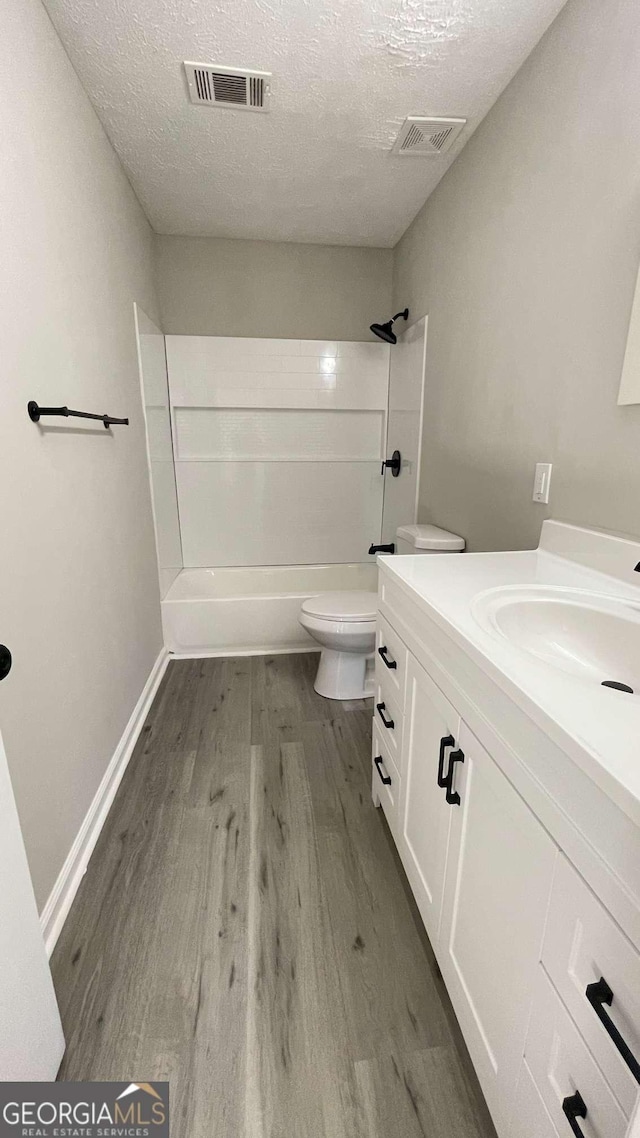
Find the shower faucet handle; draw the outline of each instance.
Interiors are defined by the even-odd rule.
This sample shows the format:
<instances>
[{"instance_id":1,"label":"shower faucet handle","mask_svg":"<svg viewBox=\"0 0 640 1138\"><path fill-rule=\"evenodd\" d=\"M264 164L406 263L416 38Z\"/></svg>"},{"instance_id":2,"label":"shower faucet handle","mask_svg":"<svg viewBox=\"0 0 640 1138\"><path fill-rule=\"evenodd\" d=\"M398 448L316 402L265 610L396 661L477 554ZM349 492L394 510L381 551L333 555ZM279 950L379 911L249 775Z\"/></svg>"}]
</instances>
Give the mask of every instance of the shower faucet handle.
<instances>
[{"instance_id":1,"label":"shower faucet handle","mask_svg":"<svg viewBox=\"0 0 640 1138\"><path fill-rule=\"evenodd\" d=\"M384 474L386 468L390 469L393 477L398 477L401 469L401 456L400 451L396 449L393 453L391 458L382 461L381 474Z\"/></svg>"}]
</instances>

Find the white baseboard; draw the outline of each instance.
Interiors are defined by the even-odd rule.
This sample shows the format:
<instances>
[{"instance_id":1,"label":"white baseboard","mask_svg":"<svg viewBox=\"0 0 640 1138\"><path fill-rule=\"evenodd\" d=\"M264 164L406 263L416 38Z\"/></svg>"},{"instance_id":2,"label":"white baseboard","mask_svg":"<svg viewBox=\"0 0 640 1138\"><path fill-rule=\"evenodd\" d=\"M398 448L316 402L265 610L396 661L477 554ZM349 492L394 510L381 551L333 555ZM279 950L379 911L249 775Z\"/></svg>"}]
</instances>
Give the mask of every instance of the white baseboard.
<instances>
[{"instance_id":1,"label":"white baseboard","mask_svg":"<svg viewBox=\"0 0 640 1138\"><path fill-rule=\"evenodd\" d=\"M312 643L307 645L299 646L269 647L263 645L241 649L230 647L190 652L176 652L170 651L170 659L183 660L244 657L268 655L308 653L320 652L321 648L316 644Z\"/></svg>"},{"instance_id":2,"label":"white baseboard","mask_svg":"<svg viewBox=\"0 0 640 1138\"><path fill-rule=\"evenodd\" d=\"M51 956L78 889L118 788L126 769L143 725L170 659L167 649L163 648L155 662L118 745L111 759L101 782L40 917L41 928L48 956Z\"/></svg>"}]
</instances>

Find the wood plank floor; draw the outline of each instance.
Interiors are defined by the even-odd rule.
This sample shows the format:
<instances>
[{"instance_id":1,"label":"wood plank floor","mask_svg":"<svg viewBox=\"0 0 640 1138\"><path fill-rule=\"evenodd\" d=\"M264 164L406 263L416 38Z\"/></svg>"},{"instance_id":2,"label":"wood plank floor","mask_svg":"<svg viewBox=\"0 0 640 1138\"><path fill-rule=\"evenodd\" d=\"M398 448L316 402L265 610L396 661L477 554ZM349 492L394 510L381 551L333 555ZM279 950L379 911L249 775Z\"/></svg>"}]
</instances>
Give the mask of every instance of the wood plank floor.
<instances>
[{"instance_id":1,"label":"wood plank floor","mask_svg":"<svg viewBox=\"0 0 640 1138\"><path fill-rule=\"evenodd\" d=\"M173 1138L496 1138L381 812L374 810L370 795L370 707L363 701L344 705L323 699L312 690L317 654L171 662L56 948L52 965L68 1046L60 1079L170 1080Z\"/></svg>"}]
</instances>

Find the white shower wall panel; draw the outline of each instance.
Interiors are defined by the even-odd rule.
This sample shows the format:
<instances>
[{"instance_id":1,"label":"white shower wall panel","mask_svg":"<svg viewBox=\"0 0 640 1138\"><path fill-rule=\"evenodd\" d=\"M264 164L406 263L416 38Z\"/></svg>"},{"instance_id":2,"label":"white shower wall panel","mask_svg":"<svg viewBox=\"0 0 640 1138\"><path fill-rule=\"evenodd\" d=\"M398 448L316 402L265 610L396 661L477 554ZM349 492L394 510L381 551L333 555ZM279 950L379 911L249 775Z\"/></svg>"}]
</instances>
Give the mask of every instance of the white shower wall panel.
<instances>
[{"instance_id":1,"label":"white shower wall panel","mask_svg":"<svg viewBox=\"0 0 640 1138\"><path fill-rule=\"evenodd\" d=\"M288 409L240 408L181 408L174 411L177 456L179 460L281 460L379 461L383 441L384 415L383 411L331 411Z\"/></svg>"},{"instance_id":2,"label":"white shower wall panel","mask_svg":"<svg viewBox=\"0 0 640 1138\"><path fill-rule=\"evenodd\" d=\"M389 346L382 343L367 343L256 339L184 336L166 336L166 343L171 399L173 406L222 406L355 408L386 410L388 389Z\"/></svg>"},{"instance_id":3,"label":"white shower wall panel","mask_svg":"<svg viewBox=\"0 0 640 1138\"><path fill-rule=\"evenodd\" d=\"M378 462L366 463L284 462L178 462L178 494L182 533L184 563L186 567L338 563L366 561L369 544L379 537L383 486Z\"/></svg>"},{"instance_id":4,"label":"white shower wall panel","mask_svg":"<svg viewBox=\"0 0 640 1138\"><path fill-rule=\"evenodd\" d=\"M369 545L381 538L383 483L379 465L385 449L390 346L381 343L251 339L216 337L167 336L166 343L181 527L187 567L335 563L367 560Z\"/></svg>"},{"instance_id":5,"label":"white shower wall panel","mask_svg":"<svg viewBox=\"0 0 640 1138\"><path fill-rule=\"evenodd\" d=\"M389 454L399 448L402 458L402 470L400 478L386 477L383 515L382 542L395 542L397 526L417 521L419 474L421 450L427 327L426 316L400 334L390 362L389 391L389 408L387 428L387 449Z\"/></svg>"}]
</instances>

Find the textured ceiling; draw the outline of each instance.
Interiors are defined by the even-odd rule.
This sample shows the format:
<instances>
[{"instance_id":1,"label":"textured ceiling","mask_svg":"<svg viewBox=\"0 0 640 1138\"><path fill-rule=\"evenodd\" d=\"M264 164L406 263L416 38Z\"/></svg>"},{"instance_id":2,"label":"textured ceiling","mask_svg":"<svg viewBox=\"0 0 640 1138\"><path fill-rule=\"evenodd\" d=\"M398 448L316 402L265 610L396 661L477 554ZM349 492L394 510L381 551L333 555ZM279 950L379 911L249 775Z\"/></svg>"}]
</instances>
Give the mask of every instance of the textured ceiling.
<instances>
[{"instance_id":1,"label":"textured ceiling","mask_svg":"<svg viewBox=\"0 0 640 1138\"><path fill-rule=\"evenodd\" d=\"M134 0L44 0L52 19L153 226L160 233L389 246L396 242L465 142L563 5L562 0ZM273 71L271 110L267 115L192 106L188 100L182 65L184 59ZM467 117L469 124L448 155L425 159L392 157L389 150L407 113Z\"/></svg>"}]
</instances>

